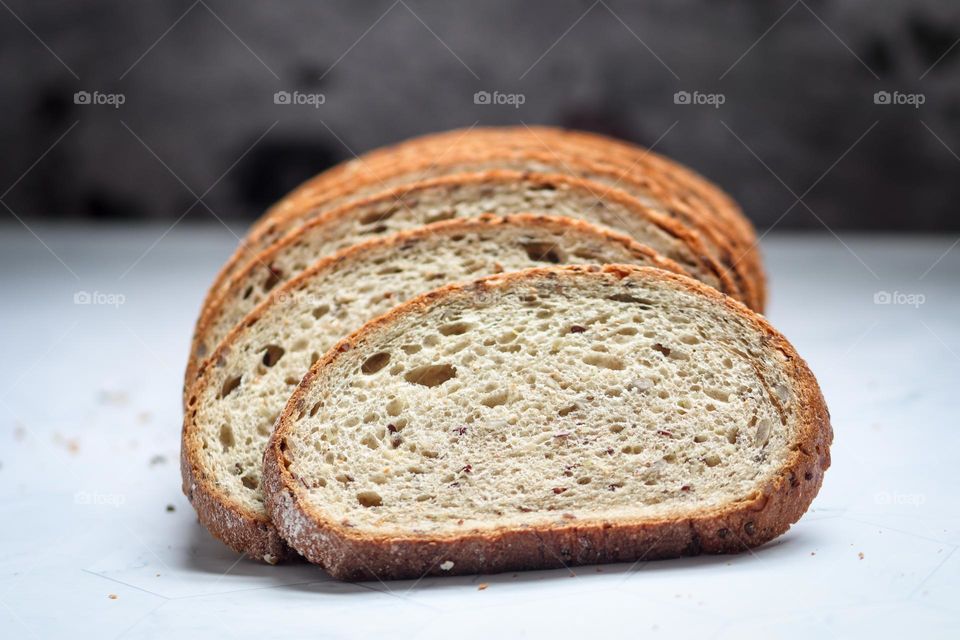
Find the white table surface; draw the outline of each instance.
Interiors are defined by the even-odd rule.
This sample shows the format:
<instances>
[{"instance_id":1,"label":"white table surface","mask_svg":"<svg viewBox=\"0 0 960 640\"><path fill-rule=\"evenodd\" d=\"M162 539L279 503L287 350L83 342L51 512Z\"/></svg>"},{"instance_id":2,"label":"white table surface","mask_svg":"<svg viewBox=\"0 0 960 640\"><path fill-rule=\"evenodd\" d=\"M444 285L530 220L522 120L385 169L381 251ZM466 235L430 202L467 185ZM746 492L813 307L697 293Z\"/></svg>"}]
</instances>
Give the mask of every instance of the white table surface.
<instances>
[{"instance_id":1,"label":"white table surface","mask_svg":"<svg viewBox=\"0 0 960 640\"><path fill-rule=\"evenodd\" d=\"M429 578L416 582L345 584L306 564L270 567L241 558L205 533L181 491L178 465L181 374L194 317L206 286L236 240L222 227L178 227L163 237L164 227L34 228L41 241L19 226L0 226L0 322L4 360L0 373L0 638L253 636L271 632L328 637L437 638L683 636L706 638L960 638L960 486L955 469L960 455L960 248L953 237L914 238L772 234L763 242L773 290L769 315L816 372L831 410L835 432L832 467L812 508L789 533L750 554L646 563L474 577ZM924 296L921 304L874 304L878 290ZM80 291L102 294L86 305L73 302Z\"/></svg>"}]
</instances>

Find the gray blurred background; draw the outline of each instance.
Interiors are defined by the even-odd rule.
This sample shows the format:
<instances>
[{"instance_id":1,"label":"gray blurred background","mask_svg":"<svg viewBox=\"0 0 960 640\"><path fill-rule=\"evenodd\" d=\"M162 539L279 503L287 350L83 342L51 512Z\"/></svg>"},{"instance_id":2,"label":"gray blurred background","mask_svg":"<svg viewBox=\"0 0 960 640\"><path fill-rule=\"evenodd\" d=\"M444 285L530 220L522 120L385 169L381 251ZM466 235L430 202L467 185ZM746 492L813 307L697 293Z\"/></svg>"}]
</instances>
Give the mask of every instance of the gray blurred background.
<instances>
[{"instance_id":1,"label":"gray blurred background","mask_svg":"<svg viewBox=\"0 0 960 640\"><path fill-rule=\"evenodd\" d=\"M731 191L759 227L940 231L960 229L960 173L960 3L949 1L807 1L801 2L666 0L649 2L557 0L507 1L380 0L376 1L175 0L146 2L111 0L1 0L0 5L0 142L0 218L29 220L215 222L215 217L240 227L305 178L365 150L430 131L493 124L549 124L593 130L641 143L686 163ZM476 104L477 91L486 91L508 104ZM276 104L277 91L302 104Z\"/></svg>"}]
</instances>

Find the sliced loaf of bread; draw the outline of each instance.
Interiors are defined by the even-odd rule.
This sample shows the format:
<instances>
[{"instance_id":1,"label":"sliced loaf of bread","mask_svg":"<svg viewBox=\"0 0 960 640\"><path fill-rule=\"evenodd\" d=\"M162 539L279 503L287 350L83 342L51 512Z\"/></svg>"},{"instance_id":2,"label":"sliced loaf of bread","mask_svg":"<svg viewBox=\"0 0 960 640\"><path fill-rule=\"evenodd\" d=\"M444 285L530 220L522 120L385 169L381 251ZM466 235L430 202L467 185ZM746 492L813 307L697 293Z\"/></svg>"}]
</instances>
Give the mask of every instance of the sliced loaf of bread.
<instances>
[{"instance_id":1,"label":"sliced loaf of bread","mask_svg":"<svg viewBox=\"0 0 960 640\"><path fill-rule=\"evenodd\" d=\"M500 170L481 173L447 176L396 188L369 198L355 201L313 219L271 246L235 274L222 288L220 294L205 305L197 322L185 379L185 390L191 385L200 362L234 326L276 287L294 277L318 259L350 245L375 237L445 219L471 217L486 213L507 214L519 212L568 216L624 233L662 255L677 262L692 276L743 301L749 300L729 278L725 269L714 260L699 237L674 220L655 212L624 192L612 190L601 199L595 195L600 186L587 180L566 176ZM546 262L566 263L565 255L542 255Z\"/></svg>"},{"instance_id":2,"label":"sliced loaf of bread","mask_svg":"<svg viewBox=\"0 0 960 640\"><path fill-rule=\"evenodd\" d=\"M274 524L293 548L340 579L415 578L428 574L478 573L743 551L781 534L804 513L820 487L832 438L828 413L813 375L789 343L758 314L690 278L654 269L612 265L601 267L539 268L441 288L401 305L340 342L312 367L283 410L264 457L263 485Z\"/></svg>"},{"instance_id":3,"label":"sliced loaf of bread","mask_svg":"<svg viewBox=\"0 0 960 640\"><path fill-rule=\"evenodd\" d=\"M272 208L271 212L281 212L288 207L296 208L297 200L309 199L311 195L326 192L337 183L361 184L382 175L390 165L401 165L432 158L438 166L463 153L483 154L493 149L538 151L568 165L577 163L571 157L618 168L657 184L662 194L667 194L681 220L706 217L712 229L731 242L732 260L745 263L751 277L757 280L761 296L765 295L765 276L756 247L758 242L755 231L735 202L721 189L687 167L647 149L623 141L592 133L538 126L517 127L477 127L426 135L368 153L306 182Z\"/></svg>"},{"instance_id":4,"label":"sliced loaf of bread","mask_svg":"<svg viewBox=\"0 0 960 640\"><path fill-rule=\"evenodd\" d=\"M680 272L680 267L627 237L569 218L522 215L446 221L354 245L321 261L273 292L228 335L200 368L199 378L189 391L182 435L181 465L184 491L198 512L201 522L216 536L234 548L271 563L284 558L289 552L271 524L263 502L260 474L263 449L275 421L302 376L323 353L345 335L407 299L447 283L553 262L578 263L632 263ZM453 321L442 328L442 334L453 340L462 329ZM406 347L412 354L426 346L413 341ZM379 366L375 358L364 366L371 371Z\"/></svg>"},{"instance_id":5,"label":"sliced loaf of bread","mask_svg":"<svg viewBox=\"0 0 960 640\"><path fill-rule=\"evenodd\" d=\"M300 225L348 202L420 180L454 174L502 169L572 175L599 183L592 190L599 201L611 190L627 192L653 211L676 219L698 236L711 256L720 263L744 294L748 306L761 310L763 295L756 287L763 282L762 270L755 268L757 248L744 239L737 240L735 228L721 225L700 210L683 203L678 189L667 186L660 174L648 173L594 156L579 154L571 150L545 150L530 143L523 145L514 143L502 146L458 147L438 156L425 154L400 162L382 163L348 179L327 181L311 189L298 190L295 195L284 199L275 212L256 224L216 277L204 307L218 295L232 276L273 243Z\"/></svg>"}]
</instances>

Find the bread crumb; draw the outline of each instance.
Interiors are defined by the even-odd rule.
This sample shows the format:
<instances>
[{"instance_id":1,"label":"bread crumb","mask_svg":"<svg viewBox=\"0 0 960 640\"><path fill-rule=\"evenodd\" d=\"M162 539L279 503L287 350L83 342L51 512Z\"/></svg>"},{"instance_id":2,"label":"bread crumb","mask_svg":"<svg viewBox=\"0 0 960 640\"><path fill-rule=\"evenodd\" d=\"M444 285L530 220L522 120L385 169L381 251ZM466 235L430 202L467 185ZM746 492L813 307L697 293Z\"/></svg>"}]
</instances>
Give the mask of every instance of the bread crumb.
<instances>
[{"instance_id":1,"label":"bread crumb","mask_svg":"<svg viewBox=\"0 0 960 640\"><path fill-rule=\"evenodd\" d=\"M119 597L115 594L111 594L113 593L109 594L108 593L108 598L112 600L117 600L118 598Z\"/></svg>"},{"instance_id":2,"label":"bread crumb","mask_svg":"<svg viewBox=\"0 0 960 640\"><path fill-rule=\"evenodd\" d=\"M175 506L172 504L168 504L166 507L166 511L169 512L174 512L175 510Z\"/></svg>"},{"instance_id":3,"label":"bread crumb","mask_svg":"<svg viewBox=\"0 0 960 640\"><path fill-rule=\"evenodd\" d=\"M489 585L486 583L480 583L478 586L478 590L480 591L485 590L487 589Z\"/></svg>"},{"instance_id":4,"label":"bread crumb","mask_svg":"<svg viewBox=\"0 0 960 640\"><path fill-rule=\"evenodd\" d=\"M80 447L79 442L76 438L67 438L58 433L54 433L53 438L54 444L63 446L70 454L75 455L79 452Z\"/></svg>"},{"instance_id":5,"label":"bread crumb","mask_svg":"<svg viewBox=\"0 0 960 640\"><path fill-rule=\"evenodd\" d=\"M859 552L858 554L858 558L861 560L862 560L866 557L865 556L863 552Z\"/></svg>"},{"instance_id":6,"label":"bread crumb","mask_svg":"<svg viewBox=\"0 0 960 640\"><path fill-rule=\"evenodd\" d=\"M452 560L448 560L440 564L440 569L444 571L448 571L452 569L455 564Z\"/></svg>"},{"instance_id":7,"label":"bread crumb","mask_svg":"<svg viewBox=\"0 0 960 640\"><path fill-rule=\"evenodd\" d=\"M99 403L103 405L123 406L128 403L128 395L125 391L113 389L101 389L98 396Z\"/></svg>"}]
</instances>

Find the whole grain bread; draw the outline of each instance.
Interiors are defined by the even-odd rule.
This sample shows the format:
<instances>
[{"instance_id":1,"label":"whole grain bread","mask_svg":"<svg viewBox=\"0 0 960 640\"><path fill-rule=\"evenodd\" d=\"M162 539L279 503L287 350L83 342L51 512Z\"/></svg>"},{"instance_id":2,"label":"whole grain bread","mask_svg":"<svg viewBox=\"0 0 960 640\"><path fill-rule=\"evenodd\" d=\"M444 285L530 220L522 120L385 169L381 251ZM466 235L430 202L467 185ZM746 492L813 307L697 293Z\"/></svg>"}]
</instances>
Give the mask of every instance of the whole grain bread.
<instances>
[{"instance_id":1,"label":"whole grain bread","mask_svg":"<svg viewBox=\"0 0 960 640\"><path fill-rule=\"evenodd\" d=\"M291 555L269 521L260 487L261 454L273 424L302 375L341 337L405 300L446 283L553 262L585 264L615 262L647 265L665 270L682 271L679 266L633 240L586 223L561 217L521 215L449 220L354 245L324 259L285 284L277 288L227 335L212 355L201 365L198 378L189 391L183 427L181 465L184 491L197 510L200 520L212 533L233 548L272 563ZM458 328L450 326L447 335L454 336Z\"/></svg>"},{"instance_id":2,"label":"whole grain bread","mask_svg":"<svg viewBox=\"0 0 960 640\"><path fill-rule=\"evenodd\" d=\"M662 255L680 264L688 274L742 301L749 302L748 296L740 291L698 236L673 219L653 211L625 192L611 189L600 198L595 194L603 187L588 180L566 176L501 170L446 176L399 187L371 197L354 201L312 219L269 247L232 276L217 296L205 305L197 322L183 389L189 389L201 361L235 325L275 288L298 274L319 258L367 239L445 219L476 216L483 213L506 214L521 211L534 214L562 215L596 224L628 235ZM546 257L562 262L558 256Z\"/></svg>"},{"instance_id":3,"label":"whole grain bread","mask_svg":"<svg viewBox=\"0 0 960 640\"><path fill-rule=\"evenodd\" d=\"M479 152L492 147L502 150L516 148L539 151L569 165L571 155L617 166L637 176L654 177L676 210L675 215L685 221L703 216L713 219L712 229L731 242L732 262L744 263L750 278L756 281L760 304L755 308L762 310L766 298L765 275L757 248L758 242L755 231L736 203L721 189L688 167L642 147L595 133L538 126L517 127L480 127L429 134L370 152L306 182L270 210L279 213L288 208L297 209L296 203L328 189L336 182L349 182L362 175L361 181L373 179L389 165L407 163L425 158L435 158L438 165L444 163L448 157L471 148Z\"/></svg>"},{"instance_id":4,"label":"whole grain bread","mask_svg":"<svg viewBox=\"0 0 960 640\"><path fill-rule=\"evenodd\" d=\"M616 156L558 141L544 148L541 136L533 137L514 130L510 135L501 135L439 149L434 144L426 152L400 153L375 152L373 160L360 159L326 172L285 198L256 224L217 276L204 303L204 308L216 297L235 272L243 268L261 251L299 225L349 201L418 180L457 173L481 171L498 168L568 174L591 179L604 186L595 189L599 198L612 188L625 191L656 212L675 218L697 234L715 259L721 263L745 294L751 307L762 311L764 278L754 242L737 231L738 227L710 217L706 206L697 207L687 202L693 192L689 187L674 185L663 171L638 165ZM411 142L399 146L416 149L418 144Z\"/></svg>"},{"instance_id":5,"label":"whole grain bread","mask_svg":"<svg viewBox=\"0 0 960 640\"><path fill-rule=\"evenodd\" d=\"M804 513L817 492L830 461L831 430L828 413L814 377L791 345L760 316L695 280L656 269L611 265L532 269L444 287L410 300L341 341L309 370L281 414L264 456L263 485L272 522L293 548L340 579L416 578L430 574L480 573L742 551L780 535Z\"/></svg>"}]
</instances>

